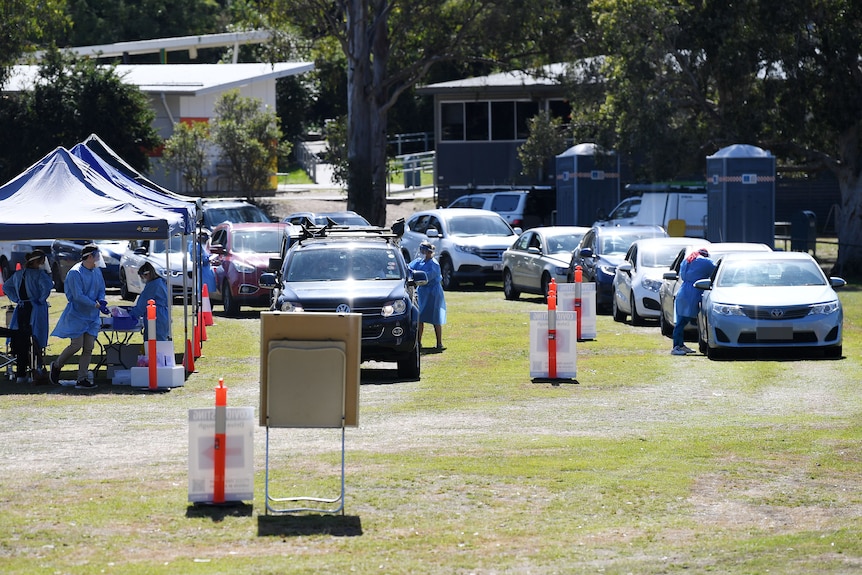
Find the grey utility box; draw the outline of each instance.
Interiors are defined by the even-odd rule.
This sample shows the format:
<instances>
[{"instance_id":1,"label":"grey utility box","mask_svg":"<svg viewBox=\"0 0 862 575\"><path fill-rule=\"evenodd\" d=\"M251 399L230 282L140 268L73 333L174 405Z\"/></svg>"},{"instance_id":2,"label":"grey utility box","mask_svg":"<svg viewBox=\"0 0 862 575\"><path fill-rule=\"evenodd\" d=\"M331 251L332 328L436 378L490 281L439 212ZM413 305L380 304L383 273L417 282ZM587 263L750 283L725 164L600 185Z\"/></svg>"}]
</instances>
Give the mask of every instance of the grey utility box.
<instances>
[{"instance_id":1,"label":"grey utility box","mask_svg":"<svg viewBox=\"0 0 862 575\"><path fill-rule=\"evenodd\" d=\"M706 158L708 206L706 238L712 242L750 242L763 243L774 249L775 225L775 157L769 152L755 146L736 144L722 149L715 154Z\"/></svg>"},{"instance_id":2,"label":"grey utility box","mask_svg":"<svg viewBox=\"0 0 862 575\"><path fill-rule=\"evenodd\" d=\"M555 225L564 225L591 226L598 218L599 213L607 214L618 204L620 195L620 182L618 158L615 154L601 151L596 144L583 143L572 147L556 157L556 176L557 213Z\"/></svg>"}]
</instances>

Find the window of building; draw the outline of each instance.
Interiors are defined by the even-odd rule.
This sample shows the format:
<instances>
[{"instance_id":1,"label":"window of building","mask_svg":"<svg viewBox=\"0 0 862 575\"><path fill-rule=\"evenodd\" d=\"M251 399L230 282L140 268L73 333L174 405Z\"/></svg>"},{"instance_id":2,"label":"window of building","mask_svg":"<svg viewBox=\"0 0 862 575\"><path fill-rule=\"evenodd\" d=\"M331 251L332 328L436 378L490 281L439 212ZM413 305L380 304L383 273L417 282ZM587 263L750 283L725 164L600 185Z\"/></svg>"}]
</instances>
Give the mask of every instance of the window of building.
<instances>
[{"instance_id":1,"label":"window of building","mask_svg":"<svg viewBox=\"0 0 862 575\"><path fill-rule=\"evenodd\" d=\"M539 106L537 102L525 101L516 102L516 135L518 140L526 140L529 135L529 122L531 118L538 114L539 110Z\"/></svg>"},{"instance_id":2,"label":"window of building","mask_svg":"<svg viewBox=\"0 0 862 575\"><path fill-rule=\"evenodd\" d=\"M440 111L441 121L441 140L458 141L464 140L464 103L442 103Z\"/></svg>"},{"instance_id":3,"label":"window of building","mask_svg":"<svg viewBox=\"0 0 862 575\"><path fill-rule=\"evenodd\" d=\"M515 102L509 101L495 101L491 103L491 140L515 140Z\"/></svg>"},{"instance_id":4,"label":"window of building","mask_svg":"<svg viewBox=\"0 0 862 575\"><path fill-rule=\"evenodd\" d=\"M484 102L471 102L465 103L465 131L467 140L474 141L489 140L489 102Z\"/></svg>"}]
</instances>

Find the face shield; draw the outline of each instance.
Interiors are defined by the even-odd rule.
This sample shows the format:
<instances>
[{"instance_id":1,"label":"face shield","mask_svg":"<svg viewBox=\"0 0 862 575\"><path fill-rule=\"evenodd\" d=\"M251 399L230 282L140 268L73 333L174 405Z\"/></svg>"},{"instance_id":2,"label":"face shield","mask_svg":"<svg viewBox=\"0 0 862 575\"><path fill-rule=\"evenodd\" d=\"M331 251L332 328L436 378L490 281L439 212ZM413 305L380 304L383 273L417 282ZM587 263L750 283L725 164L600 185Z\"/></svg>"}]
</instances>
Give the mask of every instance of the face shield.
<instances>
[{"instance_id":1,"label":"face shield","mask_svg":"<svg viewBox=\"0 0 862 575\"><path fill-rule=\"evenodd\" d=\"M44 259L43 259L41 264L38 268L46 272L51 273L51 267L46 258Z\"/></svg>"},{"instance_id":2,"label":"face shield","mask_svg":"<svg viewBox=\"0 0 862 575\"><path fill-rule=\"evenodd\" d=\"M106 265L104 260L102 257L100 252L95 253L95 257L94 261L95 267L102 268L106 268Z\"/></svg>"}]
</instances>

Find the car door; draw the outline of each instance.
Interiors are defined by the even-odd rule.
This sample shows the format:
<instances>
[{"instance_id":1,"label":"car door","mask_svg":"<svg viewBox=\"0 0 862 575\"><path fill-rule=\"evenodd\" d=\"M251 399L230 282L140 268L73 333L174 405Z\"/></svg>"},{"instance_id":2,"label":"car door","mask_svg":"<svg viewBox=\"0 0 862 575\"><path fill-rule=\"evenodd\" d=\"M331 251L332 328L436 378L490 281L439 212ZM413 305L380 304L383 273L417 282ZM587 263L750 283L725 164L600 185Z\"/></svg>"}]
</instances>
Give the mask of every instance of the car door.
<instances>
[{"instance_id":1,"label":"car door","mask_svg":"<svg viewBox=\"0 0 862 575\"><path fill-rule=\"evenodd\" d=\"M521 290L532 289L532 283L529 276L533 267L531 263L533 256L528 250L535 240L536 233L530 232L525 232L515 243L510 250L509 259L511 266L512 281L516 288Z\"/></svg>"},{"instance_id":2,"label":"car door","mask_svg":"<svg viewBox=\"0 0 862 575\"><path fill-rule=\"evenodd\" d=\"M209 250L213 257L211 266L215 279L216 289L214 295L221 300L221 288L227 275L230 262L227 256L230 252L230 235L227 228L217 228L214 231L212 237L209 242L210 246Z\"/></svg>"},{"instance_id":3,"label":"car door","mask_svg":"<svg viewBox=\"0 0 862 575\"><path fill-rule=\"evenodd\" d=\"M586 233L575 257L577 265L582 266L583 281L595 281L596 277L596 267L599 260L598 255L598 235L595 229L592 229ZM583 250L589 250L592 255L588 256L583 255Z\"/></svg>"},{"instance_id":4,"label":"car door","mask_svg":"<svg viewBox=\"0 0 862 575\"><path fill-rule=\"evenodd\" d=\"M637 244L633 244L629 249L623 261L630 265L631 269L627 271L617 269L615 279L616 289L619 293L618 302L624 302L621 309L631 312L633 307L632 296L632 279L637 272L638 250Z\"/></svg>"}]
</instances>

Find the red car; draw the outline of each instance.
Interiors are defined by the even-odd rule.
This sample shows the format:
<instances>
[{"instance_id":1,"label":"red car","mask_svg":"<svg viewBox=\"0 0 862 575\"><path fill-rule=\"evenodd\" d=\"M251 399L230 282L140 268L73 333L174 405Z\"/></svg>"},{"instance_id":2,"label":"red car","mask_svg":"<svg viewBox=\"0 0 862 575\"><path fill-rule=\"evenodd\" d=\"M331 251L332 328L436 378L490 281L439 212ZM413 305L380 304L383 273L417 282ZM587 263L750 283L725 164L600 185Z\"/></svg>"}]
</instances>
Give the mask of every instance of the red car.
<instances>
[{"instance_id":1,"label":"red car","mask_svg":"<svg viewBox=\"0 0 862 575\"><path fill-rule=\"evenodd\" d=\"M210 259L215 278L216 292L210 294L212 300L222 302L226 316L238 316L241 306L270 307L271 290L259 288L259 276L268 270L270 258L276 258L281 256L283 236L290 225L282 223L231 223L225 222L215 227L207 247L211 255Z\"/></svg>"}]
</instances>

